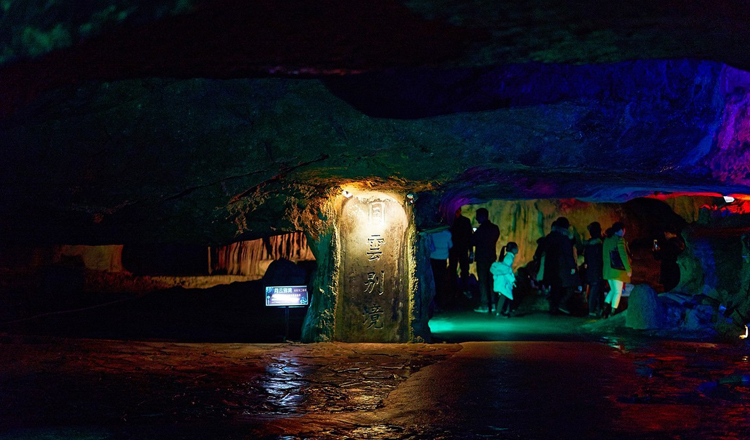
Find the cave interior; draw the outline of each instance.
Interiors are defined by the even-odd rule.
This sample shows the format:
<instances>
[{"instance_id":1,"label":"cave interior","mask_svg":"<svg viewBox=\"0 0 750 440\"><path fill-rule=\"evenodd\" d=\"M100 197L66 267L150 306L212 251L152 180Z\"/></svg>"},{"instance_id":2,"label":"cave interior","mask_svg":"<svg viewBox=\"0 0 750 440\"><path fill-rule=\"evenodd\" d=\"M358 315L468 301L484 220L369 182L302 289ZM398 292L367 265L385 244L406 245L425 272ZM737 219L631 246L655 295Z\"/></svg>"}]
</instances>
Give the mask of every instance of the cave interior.
<instances>
[{"instance_id":1,"label":"cave interior","mask_svg":"<svg viewBox=\"0 0 750 440\"><path fill-rule=\"evenodd\" d=\"M650 247L668 224L677 227L687 246L680 258L681 280L674 292L690 305L658 324L675 329L710 330L719 336L736 337L750 318L750 108L749 4L740 0L689 1L677 8L663 0L609 4L588 0L573 4L550 0L523 2L400 0L356 2L326 0L313 5L298 1L121 0L103 3L4 2L0 23L0 316L4 331L42 332L80 336L265 341L283 334L283 310L264 307L264 285L304 284L310 296L309 307L291 310L292 338L308 341L395 342L430 341L430 304L435 292L424 235L451 222L458 207L473 221L476 210L485 207L501 233L498 248L511 240L520 244L517 270L531 262L536 243L558 216L568 217L576 238L586 238L588 223L625 221L634 261L633 282L663 295Z\"/></svg>"}]
</instances>

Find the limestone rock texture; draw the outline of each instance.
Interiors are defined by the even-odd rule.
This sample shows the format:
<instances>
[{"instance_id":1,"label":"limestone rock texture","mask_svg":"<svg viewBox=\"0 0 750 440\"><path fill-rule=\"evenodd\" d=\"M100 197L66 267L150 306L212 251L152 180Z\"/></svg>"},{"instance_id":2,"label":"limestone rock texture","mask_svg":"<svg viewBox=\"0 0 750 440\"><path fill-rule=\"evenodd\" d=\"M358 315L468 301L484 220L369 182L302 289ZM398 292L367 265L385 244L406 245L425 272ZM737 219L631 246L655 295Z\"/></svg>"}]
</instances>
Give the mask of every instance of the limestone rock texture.
<instances>
[{"instance_id":1,"label":"limestone rock texture","mask_svg":"<svg viewBox=\"0 0 750 440\"><path fill-rule=\"evenodd\" d=\"M344 185L413 196L409 235L441 224L459 206L490 206L498 216L505 240L516 239L527 262L534 242L559 214L570 214L579 236L589 221L629 220L632 239L644 249L656 229L668 221L698 223L693 201L677 202L684 195L714 200L731 194L745 200L750 192L750 57L750 4L742 0L686 0L677 7L669 0L619 2L540 0L522 2L479 0L324 0L310 4L297 0L121 0L68 2L4 0L0 17L0 257L13 260L12 248L66 246L218 246L291 232L304 232L320 269L313 276L314 298L305 331L310 340L330 340L336 304L340 239L334 207ZM685 290L696 291L724 270L723 263L704 267L716 242L696 236L688 255L700 268L685 280ZM430 294L416 245L406 250L412 275L410 315L423 314ZM721 234L734 243L750 228L750 221L735 211L735 224ZM739 280L713 283L729 298L741 289ZM414 340L427 333L425 323L411 322Z\"/></svg>"},{"instance_id":2,"label":"limestone rock texture","mask_svg":"<svg viewBox=\"0 0 750 440\"><path fill-rule=\"evenodd\" d=\"M665 0L601 6L600 2L450 2L432 0L369 2L322 1L312 9L297 1L114 1L107 3L4 2L0 66L0 241L51 244L103 244L173 242L215 245L315 227L301 218L313 219L327 197L343 183L359 182L385 189L433 196L442 206L502 199L576 198L591 201L624 201L656 191L717 194L746 193L749 181L747 156L748 56L741 43L750 37L742 18L749 6L740 0L691 1L677 9Z\"/></svg>"},{"instance_id":3,"label":"limestone rock texture","mask_svg":"<svg viewBox=\"0 0 750 440\"><path fill-rule=\"evenodd\" d=\"M663 308L655 291L647 285L636 285L633 289L629 298L625 324L627 327L639 330L656 329L661 328L665 322L665 316Z\"/></svg>"},{"instance_id":4,"label":"limestone rock texture","mask_svg":"<svg viewBox=\"0 0 750 440\"><path fill-rule=\"evenodd\" d=\"M603 231L619 220L627 225L626 239L638 263L634 269L636 277L654 284L658 283L658 267L655 273L653 265L658 264L649 252L652 240L668 224L680 227L686 224L685 220L674 212L667 203L654 199L638 199L623 203L592 203L573 199L561 200L538 199L517 201L511 200L496 200L485 203L468 205L462 208L463 215L473 219L477 209L484 208L488 210L490 220L500 227L500 238L497 244L498 256L502 247L509 242L516 242L519 246L519 252L514 263L514 267L523 267L531 261L537 247L537 240L551 232L551 224L559 217L565 217L570 221L573 238L577 244L577 252L582 253L582 241L591 238L586 227L593 222L599 222ZM697 212L700 208L693 204L693 209ZM687 202L679 202L685 206ZM474 220L474 227L478 225Z\"/></svg>"}]
</instances>

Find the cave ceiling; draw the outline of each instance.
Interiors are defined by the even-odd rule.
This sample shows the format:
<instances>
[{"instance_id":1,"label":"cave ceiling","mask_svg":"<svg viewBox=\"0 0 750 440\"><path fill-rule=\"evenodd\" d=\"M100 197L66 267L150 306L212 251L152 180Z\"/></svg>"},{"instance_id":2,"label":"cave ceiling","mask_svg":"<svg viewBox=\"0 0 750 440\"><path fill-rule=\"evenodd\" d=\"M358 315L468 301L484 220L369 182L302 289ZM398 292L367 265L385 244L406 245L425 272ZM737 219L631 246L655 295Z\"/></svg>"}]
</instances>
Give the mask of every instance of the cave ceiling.
<instances>
[{"instance_id":1,"label":"cave ceiling","mask_svg":"<svg viewBox=\"0 0 750 440\"><path fill-rule=\"evenodd\" d=\"M324 216L319 204L346 182L418 195L423 210L493 199L574 198L595 201L622 201L656 192L750 194L750 73L750 3L740 0L659 0L620 2L543 0L520 2L480 0L276 1L37 1L3 0L0 9L0 243L65 243L182 242L211 244L301 229ZM432 217L417 217L426 226Z\"/></svg>"}]
</instances>

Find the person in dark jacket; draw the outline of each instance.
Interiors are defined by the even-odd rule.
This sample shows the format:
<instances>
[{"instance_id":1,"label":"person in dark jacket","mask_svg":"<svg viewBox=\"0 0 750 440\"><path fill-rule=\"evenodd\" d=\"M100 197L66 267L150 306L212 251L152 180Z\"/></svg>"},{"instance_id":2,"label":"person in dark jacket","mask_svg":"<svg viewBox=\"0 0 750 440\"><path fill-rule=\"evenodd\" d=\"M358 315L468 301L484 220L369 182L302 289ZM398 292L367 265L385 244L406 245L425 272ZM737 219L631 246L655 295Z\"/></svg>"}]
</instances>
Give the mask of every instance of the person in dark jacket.
<instances>
[{"instance_id":1,"label":"person in dark jacket","mask_svg":"<svg viewBox=\"0 0 750 440\"><path fill-rule=\"evenodd\" d=\"M555 314L559 311L564 313L569 314L567 303L575 292L575 287L580 286L580 281L577 275L577 267L573 245L573 241L569 231L570 224L567 218L561 217L555 221L555 225L545 241L544 283L550 286L550 313Z\"/></svg>"},{"instance_id":2,"label":"person in dark jacket","mask_svg":"<svg viewBox=\"0 0 750 440\"><path fill-rule=\"evenodd\" d=\"M685 250L685 241L679 236L676 228L670 225L665 228L664 233L665 240L655 241L652 251L655 259L661 261L660 274L660 282L663 286L665 292L670 291L679 285L680 277L680 269L677 263L678 256Z\"/></svg>"},{"instance_id":3,"label":"person in dark jacket","mask_svg":"<svg viewBox=\"0 0 750 440\"><path fill-rule=\"evenodd\" d=\"M468 282L470 263L469 255L471 248L471 241L473 233L471 222L468 218L462 215L461 208L455 211L455 218L450 230L452 235L453 245L449 253L449 262L448 271L450 275L450 280L452 292L452 298L455 304L460 294L460 292L468 292ZM460 277L457 275L460 268Z\"/></svg>"},{"instance_id":4,"label":"person in dark jacket","mask_svg":"<svg viewBox=\"0 0 750 440\"><path fill-rule=\"evenodd\" d=\"M587 226L590 235L590 239L585 241L583 250L585 274L584 278L588 291L588 298L589 316L593 317L597 317L601 316L601 303L604 285L602 273L603 257L602 253L603 243L601 225L597 222L593 222Z\"/></svg>"},{"instance_id":5,"label":"person in dark jacket","mask_svg":"<svg viewBox=\"0 0 750 440\"><path fill-rule=\"evenodd\" d=\"M499 227L489 221L489 214L486 208L481 208L476 211L476 221L481 224L474 233L472 237L472 245L474 249L473 257L476 262L477 275L479 286L480 301L486 301L486 311L484 304L480 304L480 307L474 311L492 313L493 306L496 302L493 289L493 277L490 272L490 268L497 258L496 247L499 236Z\"/></svg>"},{"instance_id":6,"label":"person in dark jacket","mask_svg":"<svg viewBox=\"0 0 750 440\"><path fill-rule=\"evenodd\" d=\"M549 286L545 285L544 280L544 267L546 252L546 240L547 236L541 236L537 241L537 247L530 263L529 267L533 274L532 282L532 286L540 291L545 296L549 294ZM551 229L556 228L556 223L552 222Z\"/></svg>"}]
</instances>

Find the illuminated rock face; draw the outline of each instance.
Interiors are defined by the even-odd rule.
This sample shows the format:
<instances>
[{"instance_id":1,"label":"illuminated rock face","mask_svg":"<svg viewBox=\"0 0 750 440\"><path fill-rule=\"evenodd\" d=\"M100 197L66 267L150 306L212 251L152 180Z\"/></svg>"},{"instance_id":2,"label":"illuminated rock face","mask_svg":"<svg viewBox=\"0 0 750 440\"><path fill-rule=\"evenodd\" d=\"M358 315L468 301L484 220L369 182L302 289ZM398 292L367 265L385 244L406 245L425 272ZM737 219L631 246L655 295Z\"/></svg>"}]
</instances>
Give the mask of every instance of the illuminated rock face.
<instances>
[{"instance_id":1,"label":"illuminated rock face","mask_svg":"<svg viewBox=\"0 0 750 440\"><path fill-rule=\"evenodd\" d=\"M740 0L690 1L678 9L669 1L602 2L597 0L523 2L395 0L357 2L325 0L312 10L298 2L229 0L218 2L121 0L114 3L49 1L39 9L20 1L3 2L0 35L0 245L178 245L215 246L288 232L306 232L319 265L312 316L306 328L311 340L333 340L336 318L352 329L362 313L380 324L358 299L348 312L335 308L343 289L354 292L365 265L349 278L338 270L351 264L345 235L334 226L327 205L343 183L362 182L379 190L419 196L408 228L428 229L459 206L486 204L494 200L576 199L591 202L623 202L658 192L750 193L750 74L738 68L750 68L748 3ZM606 224L623 214L616 209L584 213L551 204L525 219L531 208L498 209L500 227L520 244L523 260L556 215L570 213L579 234L591 219ZM426 272L418 266L387 305L370 305L372 311L391 305L399 340L409 331L407 321L424 323L398 294L413 298ZM648 236L649 219L633 216L630 233L635 237ZM419 251L406 244L396 260Z\"/></svg>"},{"instance_id":2,"label":"illuminated rock face","mask_svg":"<svg viewBox=\"0 0 750 440\"><path fill-rule=\"evenodd\" d=\"M442 71L410 69L335 79L131 80L87 84L53 91L0 124L0 206L2 239L53 244L156 242L221 243L310 228L320 204L342 182L371 181L380 189L431 195L445 207L496 199L547 198L576 198L594 201L622 201L659 191L748 193L746 173L747 75L717 63L690 61L642 61L596 66L528 65ZM417 213L418 227L430 225ZM30 198L23 188L37 188Z\"/></svg>"},{"instance_id":3,"label":"illuminated rock face","mask_svg":"<svg viewBox=\"0 0 750 440\"><path fill-rule=\"evenodd\" d=\"M486 203L466 206L462 209L463 215L473 220L477 208L486 208L489 212L489 219L500 227L500 238L497 244L498 256L502 246L512 241L519 245L519 252L514 263L515 267L522 267L531 261L537 247L537 240L551 232L551 225L559 216L568 218L573 236L579 242L591 237L586 227L593 222L599 222L603 232L617 221L623 221L627 226L626 240L630 243L632 251L637 252L639 257L647 261L638 265L635 275L639 282L658 283L658 262L654 261L649 251L653 239L659 238L664 227L669 224L681 228L686 224L686 220L674 212L666 202L652 199L638 199L623 204L605 203L592 203L575 200L531 200L515 201L497 200ZM700 206L707 200L703 199L693 199L691 210L684 213L691 217L696 216ZM686 208L689 202L682 200L677 203Z\"/></svg>"},{"instance_id":4,"label":"illuminated rock face","mask_svg":"<svg viewBox=\"0 0 750 440\"><path fill-rule=\"evenodd\" d=\"M218 247L208 249L209 256L208 267L208 272L212 274L216 273L220 274L239 275L247 276L253 279L258 279L262 277L271 262L283 258L293 262L306 261L314 261L314 257L307 243L304 233L298 232L255 240L241 241Z\"/></svg>"},{"instance_id":5,"label":"illuminated rock face","mask_svg":"<svg viewBox=\"0 0 750 440\"><path fill-rule=\"evenodd\" d=\"M407 217L402 204L387 196L366 195L362 198L354 196L344 202L340 220L341 261L339 271L340 280L336 310L335 339L350 342L407 342L409 337L409 274L407 260L407 250L410 245L407 236Z\"/></svg>"},{"instance_id":6,"label":"illuminated rock face","mask_svg":"<svg viewBox=\"0 0 750 440\"><path fill-rule=\"evenodd\" d=\"M429 341L428 312L434 293L427 252L417 239L410 206L397 196L373 191L358 191L356 195L348 199L340 195L331 198L326 205L318 227L308 235L308 242L316 259L317 267L311 280L311 301L302 330L302 339L307 342L340 341L381 342Z\"/></svg>"}]
</instances>

